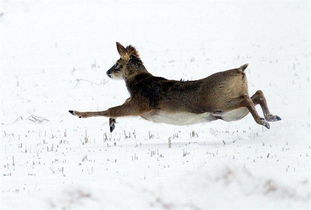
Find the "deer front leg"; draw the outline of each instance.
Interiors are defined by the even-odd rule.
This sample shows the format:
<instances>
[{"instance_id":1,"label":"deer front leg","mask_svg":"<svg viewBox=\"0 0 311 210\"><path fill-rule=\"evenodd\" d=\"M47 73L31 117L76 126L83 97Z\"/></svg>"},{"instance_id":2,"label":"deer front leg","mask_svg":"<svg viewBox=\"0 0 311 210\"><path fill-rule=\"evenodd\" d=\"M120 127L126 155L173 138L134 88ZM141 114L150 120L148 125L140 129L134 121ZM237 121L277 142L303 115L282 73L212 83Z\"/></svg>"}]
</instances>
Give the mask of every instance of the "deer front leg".
<instances>
[{"instance_id":1,"label":"deer front leg","mask_svg":"<svg viewBox=\"0 0 311 210\"><path fill-rule=\"evenodd\" d=\"M69 110L70 113L81 118L103 116L111 118L114 118L126 116L137 116L149 110L149 107L144 103L139 101L133 100L127 100L125 103L119 106L113 107L108 109L104 111L88 112L84 112Z\"/></svg>"},{"instance_id":2,"label":"deer front leg","mask_svg":"<svg viewBox=\"0 0 311 210\"><path fill-rule=\"evenodd\" d=\"M262 91L260 90L258 90L251 98L255 105L259 104L261 107L263 111L265 119L268 121L278 121L282 119L279 116L271 114L268 107L266 100Z\"/></svg>"},{"instance_id":3,"label":"deer front leg","mask_svg":"<svg viewBox=\"0 0 311 210\"><path fill-rule=\"evenodd\" d=\"M255 108L255 105L251 98L248 97L250 96L244 95L243 96L242 95L243 99L243 100L241 105L247 107L248 111L249 110L253 117L255 121L259 124L264 126L268 129L270 129L270 127L269 123L265 121L265 119L260 117L257 112Z\"/></svg>"},{"instance_id":4,"label":"deer front leg","mask_svg":"<svg viewBox=\"0 0 311 210\"><path fill-rule=\"evenodd\" d=\"M109 118L109 123L110 133L111 131L112 133L115 128L116 119L114 118Z\"/></svg>"},{"instance_id":5,"label":"deer front leg","mask_svg":"<svg viewBox=\"0 0 311 210\"><path fill-rule=\"evenodd\" d=\"M109 127L111 134L115 128L116 120L115 118L109 118ZM130 98L129 98L125 101L128 102L132 99Z\"/></svg>"}]
</instances>

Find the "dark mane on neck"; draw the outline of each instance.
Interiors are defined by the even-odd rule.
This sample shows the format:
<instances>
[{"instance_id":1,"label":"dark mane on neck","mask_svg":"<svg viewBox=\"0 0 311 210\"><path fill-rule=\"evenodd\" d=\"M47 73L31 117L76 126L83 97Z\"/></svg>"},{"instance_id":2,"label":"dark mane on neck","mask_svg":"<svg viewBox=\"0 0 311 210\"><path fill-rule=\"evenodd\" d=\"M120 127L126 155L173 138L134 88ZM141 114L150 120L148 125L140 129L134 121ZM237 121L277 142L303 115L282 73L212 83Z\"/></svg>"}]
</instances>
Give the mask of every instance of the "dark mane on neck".
<instances>
[{"instance_id":1,"label":"dark mane on neck","mask_svg":"<svg viewBox=\"0 0 311 210\"><path fill-rule=\"evenodd\" d=\"M138 57L134 55L131 55L129 63L130 61L131 64L138 65L143 65L143 64L142 60Z\"/></svg>"}]
</instances>

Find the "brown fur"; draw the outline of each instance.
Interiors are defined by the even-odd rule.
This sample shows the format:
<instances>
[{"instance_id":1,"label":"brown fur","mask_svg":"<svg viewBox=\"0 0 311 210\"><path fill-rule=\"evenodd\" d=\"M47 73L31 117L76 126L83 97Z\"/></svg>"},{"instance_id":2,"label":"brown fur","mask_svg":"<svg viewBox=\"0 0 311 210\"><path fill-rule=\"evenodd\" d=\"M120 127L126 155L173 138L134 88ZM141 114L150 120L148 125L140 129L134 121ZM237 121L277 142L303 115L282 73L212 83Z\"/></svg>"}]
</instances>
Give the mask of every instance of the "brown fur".
<instances>
[{"instance_id":1,"label":"brown fur","mask_svg":"<svg viewBox=\"0 0 311 210\"><path fill-rule=\"evenodd\" d=\"M168 80L164 78L154 76L146 70L142 62L136 49L132 46L124 47L119 43L117 43L117 49L121 57L113 67L106 72L109 77L123 79L130 94L130 98L126 100L124 104L104 111L96 112L87 112L69 111L75 115L81 117L104 116L114 118L125 116L141 116L145 118L150 115L156 115L161 111L165 111L165 113L191 113L196 114L209 113L216 119L222 119L222 113L226 113L243 107L247 108L254 118L256 122L269 128L269 124L265 121L272 121L281 120L278 116L270 114L267 104L262 91L257 91L255 95L250 98L248 92L247 78L244 72L248 65L246 64L238 68L233 69L216 73L202 79L193 81L186 81ZM255 108L255 104L260 104L263 110L266 120L260 118ZM245 116L243 114L239 119Z\"/></svg>"}]
</instances>

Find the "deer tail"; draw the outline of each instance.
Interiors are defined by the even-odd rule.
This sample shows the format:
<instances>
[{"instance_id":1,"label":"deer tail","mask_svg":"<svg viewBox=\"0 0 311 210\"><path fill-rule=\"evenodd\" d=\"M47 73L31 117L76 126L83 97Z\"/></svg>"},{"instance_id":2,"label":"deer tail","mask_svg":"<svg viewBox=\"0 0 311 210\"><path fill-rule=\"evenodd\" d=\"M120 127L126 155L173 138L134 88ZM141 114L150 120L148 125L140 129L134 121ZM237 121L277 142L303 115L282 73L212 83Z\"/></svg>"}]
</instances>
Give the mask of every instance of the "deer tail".
<instances>
[{"instance_id":1,"label":"deer tail","mask_svg":"<svg viewBox=\"0 0 311 210\"><path fill-rule=\"evenodd\" d=\"M241 71L244 71L248 66L248 64L245 64L239 67L240 72Z\"/></svg>"}]
</instances>

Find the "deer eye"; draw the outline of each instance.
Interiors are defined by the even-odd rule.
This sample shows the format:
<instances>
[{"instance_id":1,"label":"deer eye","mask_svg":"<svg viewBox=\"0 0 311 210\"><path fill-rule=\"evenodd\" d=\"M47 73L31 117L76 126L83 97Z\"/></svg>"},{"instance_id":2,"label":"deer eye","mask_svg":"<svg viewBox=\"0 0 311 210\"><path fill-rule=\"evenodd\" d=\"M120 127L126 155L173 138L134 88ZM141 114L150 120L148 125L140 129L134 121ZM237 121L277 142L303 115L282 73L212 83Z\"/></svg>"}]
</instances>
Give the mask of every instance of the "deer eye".
<instances>
[{"instance_id":1,"label":"deer eye","mask_svg":"<svg viewBox=\"0 0 311 210\"><path fill-rule=\"evenodd\" d=\"M114 68L115 71L121 71L121 64L117 63L116 64Z\"/></svg>"}]
</instances>

